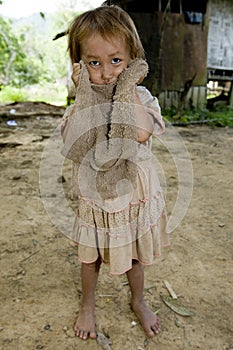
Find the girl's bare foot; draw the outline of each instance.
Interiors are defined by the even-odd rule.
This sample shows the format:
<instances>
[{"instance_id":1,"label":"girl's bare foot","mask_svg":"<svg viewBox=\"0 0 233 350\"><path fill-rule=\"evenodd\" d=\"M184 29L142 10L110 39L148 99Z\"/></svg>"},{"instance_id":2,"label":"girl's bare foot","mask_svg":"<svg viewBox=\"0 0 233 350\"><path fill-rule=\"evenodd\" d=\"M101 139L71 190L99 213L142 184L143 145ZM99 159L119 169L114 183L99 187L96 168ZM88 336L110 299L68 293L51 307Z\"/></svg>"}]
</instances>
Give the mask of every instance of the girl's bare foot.
<instances>
[{"instance_id":1,"label":"girl's bare foot","mask_svg":"<svg viewBox=\"0 0 233 350\"><path fill-rule=\"evenodd\" d=\"M159 334L161 330L160 324L160 320L147 306L144 301L143 299L141 302L132 302L131 306L134 312L141 324L145 332L148 337L152 337Z\"/></svg>"},{"instance_id":2,"label":"girl's bare foot","mask_svg":"<svg viewBox=\"0 0 233 350\"><path fill-rule=\"evenodd\" d=\"M80 338L84 340L87 340L88 338L95 339L96 337L96 329L94 317L94 310L92 307L88 306L81 306L78 316L77 320L74 326L75 335Z\"/></svg>"}]
</instances>

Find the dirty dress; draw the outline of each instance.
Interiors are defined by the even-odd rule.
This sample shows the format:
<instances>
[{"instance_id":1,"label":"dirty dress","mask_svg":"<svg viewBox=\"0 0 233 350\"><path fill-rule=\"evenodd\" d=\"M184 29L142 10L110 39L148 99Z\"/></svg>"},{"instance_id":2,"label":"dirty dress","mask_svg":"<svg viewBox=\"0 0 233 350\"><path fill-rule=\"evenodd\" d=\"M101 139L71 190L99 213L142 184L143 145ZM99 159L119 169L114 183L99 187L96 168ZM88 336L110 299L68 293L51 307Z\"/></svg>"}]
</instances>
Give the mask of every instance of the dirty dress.
<instances>
[{"instance_id":1,"label":"dirty dress","mask_svg":"<svg viewBox=\"0 0 233 350\"><path fill-rule=\"evenodd\" d=\"M122 274L132 268L132 260L137 260L144 265L150 265L154 263L156 257L161 256L162 248L169 245L169 237L166 231L166 213L164 195L158 178L153 160L152 147L152 135L145 143L138 143L137 157L136 160L137 167L136 186L133 187L130 193L121 191L117 198L100 200L91 195L84 196L80 195L76 198L77 204L76 214L72 233L68 233L68 237L77 243L77 249L78 259L83 263L93 263L100 257L103 263L109 264L109 272L112 274ZM142 104L150 113L153 117L154 125L154 136L163 134L165 127L160 113L160 109L157 98L153 97L149 91L143 86L137 86L137 93ZM63 130L68 121L72 114L72 108L69 106L63 118ZM73 162L73 178L82 181L76 168L75 162ZM90 177L89 184L93 181Z\"/></svg>"}]
</instances>

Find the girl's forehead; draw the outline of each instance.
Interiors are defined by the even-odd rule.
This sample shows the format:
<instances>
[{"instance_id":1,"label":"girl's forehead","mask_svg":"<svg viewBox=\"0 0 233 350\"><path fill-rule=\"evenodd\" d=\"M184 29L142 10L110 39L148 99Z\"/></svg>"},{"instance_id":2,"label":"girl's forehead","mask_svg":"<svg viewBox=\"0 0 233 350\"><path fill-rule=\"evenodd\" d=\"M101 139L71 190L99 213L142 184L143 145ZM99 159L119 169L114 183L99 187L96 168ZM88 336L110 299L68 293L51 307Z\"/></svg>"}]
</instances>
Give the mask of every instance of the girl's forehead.
<instances>
[{"instance_id":1,"label":"girl's forehead","mask_svg":"<svg viewBox=\"0 0 233 350\"><path fill-rule=\"evenodd\" d=\"M114 33L110 32L111 33L105 32L107 33L102 33L98 31L93 31L89 33L87 33L85 40L86 38L86 40L90 38L97 37L101 38L106 41L112 42L114 41L119 42L126 41L126 39L124 35L118 32Z\"/></svg>"},{"instance_id":2,"label":"girl's forehead","mask_svg":"<svg viewBox=\"0 0 233 350\"><path fill-rule=\"evenodd\" d=\"M94 34L82 41L81 46L81 52L82 54L86 54L90 56L94 56L96 55L98 56L102 54L107 54L112 55L116 53L126 54L128 55L129 54L129 50L128 46L125 41L125 39L119 36L120 35L116 36L107 37L107 38L99 34Z\"/></svg>"},{"instance_id":3,"label":"girl's forehead","mask_svg":"<svg viewBox=\"0 0 233 350\"><path fill-rule=\"evenodd\" d=\"M81 42L81 47L83 47L87 45L93 45L93 43L96 47L97 42L102 43L104 43L118 46L122 46L127 49L130 48L127 46L129 46L124 36L118 34L114 35L102 35L102 34L97 32L93 32L86 36Z\"/></svg>"}]
</instances>

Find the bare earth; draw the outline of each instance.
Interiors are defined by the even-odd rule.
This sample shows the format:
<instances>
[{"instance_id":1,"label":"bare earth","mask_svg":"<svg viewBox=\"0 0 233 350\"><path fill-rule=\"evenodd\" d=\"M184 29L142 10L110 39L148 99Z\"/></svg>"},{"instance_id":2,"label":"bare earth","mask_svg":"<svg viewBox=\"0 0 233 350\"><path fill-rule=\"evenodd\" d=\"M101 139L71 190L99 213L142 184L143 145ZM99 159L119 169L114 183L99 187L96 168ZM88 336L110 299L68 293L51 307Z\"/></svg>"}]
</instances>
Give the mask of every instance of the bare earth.
<instances>
[{"instance_id":1,"label":"bare earth","mask_svg":"<svg viewBox=\"0 0 233 350\"><path fill-rule=\"evenodd\" d=\"M171 235L171 246L165 249L162 256L156 260L156 264L145 269L145 298L154 312L158 311L161 320L162 330L160 335L152 339L147 339L129 306L129 288L127 284L126 276L109 276L107 265L102 267L97 289L96 308L96 321L99 334L98 341L94 340L82 341L75 337L72 329L79 306L81 296L80 273L80 265L77 260L75 245L63 235L45 210L39 188L39 171L41 164L41 156L52 133L59 123L63 109L38 103L27 103L0 107L1 190L0 194L1 208L0 254L1 270L0 303L0 350L31 350L35 349L64 350L78 349L93 350L97 349L114 350L182 350L191 349L214 350L233 350L233 293L232 238L233 216L232 193L233 149L233 130L229 128L212 128L204 126L195 126L177 129L188 150L192 163L194 174L192 199L184 219ZM155 140L154 152L158 155L167 180L166 195L168 214L172 211L178 191L178 181L176 169L166 149ZM178 302L188 310L193 312L193 316L183 316L174 311L164 303L161 297L170 295L163 281L167 280L178 297ZM68 198L70 191L69 164L64 164L63 186ZM13 118L18 124L10 127L6 121ZM27 112L39 114L26 117ZM15 114L8 114L11 109L17 110ZM48 178L52 170L48 167ZM62 181L58 174L57 181Z\"/></svg>"}]
</instances>

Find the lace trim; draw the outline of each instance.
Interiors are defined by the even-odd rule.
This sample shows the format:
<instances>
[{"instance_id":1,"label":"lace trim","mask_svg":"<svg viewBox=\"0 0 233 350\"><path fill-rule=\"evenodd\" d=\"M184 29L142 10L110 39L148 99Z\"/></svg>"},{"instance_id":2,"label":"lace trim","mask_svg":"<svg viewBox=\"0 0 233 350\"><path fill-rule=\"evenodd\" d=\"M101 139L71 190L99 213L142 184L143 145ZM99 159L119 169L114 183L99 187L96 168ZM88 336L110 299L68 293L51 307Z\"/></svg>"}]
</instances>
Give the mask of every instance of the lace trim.
<instances>
[{"instance_id":1,"label":"lace trim","mask_svg":"<svg viewBox=\"0 0 233 350\"><path fill-rule=\"evenodd\" d=\"M101 209L94 202L90 202L80 197L78 207L74 230L77 234L84 227L98 232L98 234L117 238L126 236L129 237L129 232L136 232L137 236L139 231L144 233L151 227L157 224L160 218L164 213L165 205L164 199L162 193L158 192L154 197L141 199L137 202L129 203L128 207L120 211L112 213L106 212Z\"/></svg>"}]
</instances>

